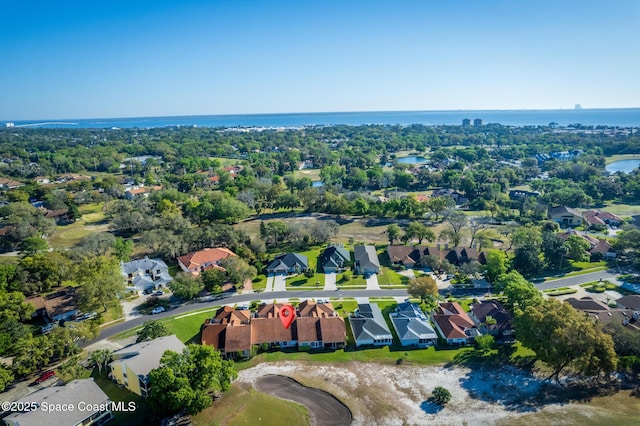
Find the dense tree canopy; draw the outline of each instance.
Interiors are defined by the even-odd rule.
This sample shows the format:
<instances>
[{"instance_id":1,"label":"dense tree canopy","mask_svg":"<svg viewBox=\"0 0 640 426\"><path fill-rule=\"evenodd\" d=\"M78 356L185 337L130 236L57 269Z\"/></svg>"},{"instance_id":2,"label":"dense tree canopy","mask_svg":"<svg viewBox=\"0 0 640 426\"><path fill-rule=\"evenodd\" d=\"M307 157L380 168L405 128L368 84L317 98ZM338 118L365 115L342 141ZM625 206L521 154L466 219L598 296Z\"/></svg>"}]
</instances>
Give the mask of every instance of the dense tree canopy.
<instances>
[{"instance_id":1,"label":"dense tree canopy","mask_svg":"<svg viewBox=\"0 0 640 426\"><path fill-rule=\"evenodd\" d=\"M233 362L222 358L219 351L210 346L195 345L191 344L181 353L167 351L162 357L159 368L152 370L149 375L151 388L149 400L155 411L161 414L171 414L184 410L190 414L195 414L210 406L213 400L211 396L225 391L229 386L231 381L237 374L233 367Z\"/></svg>"},{"instance_id":2,"label":"dense tree canopy","mask_svg":"<svg viewBox=\"0 0 640 426\"><path fill-rule=\"evenodd\" d=\"M600 326L586 315L577 311L568 304L554 299L548 299L541 303L528 306L516 314L515 325L518 331L518 338L524 346L534 350L537 358L549 366L553 372L551 376L557 378L567 367L575 372L595 376L612 372L616 366L616 357L612 338L603 332Z\"/></svg>"}]
</instances>

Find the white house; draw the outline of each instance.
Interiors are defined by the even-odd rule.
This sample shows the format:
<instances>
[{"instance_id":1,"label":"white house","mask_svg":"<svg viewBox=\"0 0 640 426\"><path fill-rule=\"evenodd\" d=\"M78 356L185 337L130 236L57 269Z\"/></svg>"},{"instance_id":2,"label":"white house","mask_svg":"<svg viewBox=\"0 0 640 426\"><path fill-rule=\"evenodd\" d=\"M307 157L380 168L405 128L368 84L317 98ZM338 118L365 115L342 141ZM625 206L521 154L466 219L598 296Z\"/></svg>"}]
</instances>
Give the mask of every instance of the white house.
<instances>
[{"instance_id":1,"label":"white house","mask_svg":"<svg viewBox=\"0 0 640 426\"><path fill-rule=\"evenodd\" d=\"M121 272L127 282L128 286L135 288L138 291L143 291L146 289L155 289L165 287L173 280L168 271L168 267L165 262L158 258L154 259L145 258L128 262L121 262Z\"/></svg>"}]
</instances>

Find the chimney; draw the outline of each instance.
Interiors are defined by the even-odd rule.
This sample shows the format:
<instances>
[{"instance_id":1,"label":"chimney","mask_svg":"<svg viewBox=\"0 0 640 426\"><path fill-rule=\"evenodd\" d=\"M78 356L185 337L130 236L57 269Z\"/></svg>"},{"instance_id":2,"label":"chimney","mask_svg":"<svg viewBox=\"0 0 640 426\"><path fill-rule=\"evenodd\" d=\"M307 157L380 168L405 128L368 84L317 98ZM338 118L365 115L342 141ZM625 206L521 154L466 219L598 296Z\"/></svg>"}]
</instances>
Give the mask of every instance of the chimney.
<instances>
[{"instance_id":1,"label":"chimney","mask_svg":"<svg viewBox=\"0 0 640 426\"><path fill-rule=\"evenodd\" d=\"M638 320L640 317L640 311L634 311L633 315L633 319L636 320Z\"/></svg>"}]
</instances>

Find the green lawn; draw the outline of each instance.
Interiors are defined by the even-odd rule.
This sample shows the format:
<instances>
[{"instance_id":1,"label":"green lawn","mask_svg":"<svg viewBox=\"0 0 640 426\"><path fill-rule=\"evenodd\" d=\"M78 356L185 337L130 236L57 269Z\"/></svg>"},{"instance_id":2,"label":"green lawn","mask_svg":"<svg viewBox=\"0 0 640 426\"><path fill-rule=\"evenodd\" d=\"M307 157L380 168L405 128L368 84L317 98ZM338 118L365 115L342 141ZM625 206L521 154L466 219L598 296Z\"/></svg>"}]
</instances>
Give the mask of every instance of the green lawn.
<instances>
[{"instance_id":1,"label":"green lawn","mask_svg":"<svg viewBox=\"0 0 640 426\"><path fill-rule=\"evenodd\" d=\"M253 290L256 291L264 291L266 287L267 280L267 276L264 274L258 274L252 281Z\"/></svg>"},{"instance_id":2,"label":"green lawn","mask_svg":"<svg viewBox=\"0 0 640 426\"><path fill-rule=\"evenodd\" d=\"M192 418L193 425L197 426L222 425L250 425L279 426L283 425L292 426L305 426L309 424L309 417L307 409L301 405L259 392L250 387L246 388L233 384L230 389L218 400L211 406Z\"/></svg>"},{"instance_id":3,"label":"green lawn","mask_svg":"<svg viewBox=\"0 0 640 426\"><path fill-rule=\"evenodd\" d=\"M306 288L317 288L315 287L324 288L324 274L317 273L312 277L308 278L303 274L299 274L295 276L287 278L286 285L288 289L296 289L301 287ZM318 258L323 248L317 247L306 251L298 252L308 258L309 268L316 272L318 268ZM319 283L316 287L316 285L319 280Z\"/></svg>"},{"instance_id":4,"label":"green lawn","mask_svg":"<svg viewBox=\"0 0 640 426\"><path fill-rule=\"evenodd\" d=\"M0 264L17 264L20 258L19 256L0 256Z\"/></svg>"},{"instance_id":5,"label":"green lawn","mask_svg":"<svg viewBox=\"0 0 640 426\"><path fill-rule=\"evenodd\" d=\"M96 383L107 395L113 402L126 402L124 403L134 402L136 407L134 411L128 412L114 412L115 418L109 422L109 425L121 425L125 426L134 425L145 425L149 424L150 418L153 414L145 399L129 391L119 387L116 383L106 378L106 374L104 370L102 375L98 374L97 368L92 375Z\"/></svg>"},{"instance_id":6,"label":"green lawn","mask_svg":"<svg viewBox=\"0 0 640 426\"><path fill-rule=\"evenodd\" d=\"M353 271L347 271L342 273L337 274L336 279L336 283L339 288L366 288L366 281L362 275L356 275L351 272ZM349 277L351 278L345 281L345 276Z\"/></svg>"},{"instance_id":7,"label":"green lawn","mask_svg":"<svg viewBox=\"0 0 640 426\"><path fill-rule=\"evenodd\" d=\"M612 203L607 205L601 210L605 210L614 214L621 216L630 216L640 214L640 205L636 205L620 203Z\"/></svg>"},{"instance_id":8,"label":"green lawn","mask_svg":"<svg viewBox=\"0 0 640 426\"><path fill-rule=\"evenodd\" d=\"M182 343L200 343L200 333L201 327L206 319L211 318L215 312L220 307L213 307L169 318L162 320L169 330L171 334L175 334ZM109 338L112 340L118 340L130 337L136 334L143 327L138 327L119 334ZM149 320L154 319L150 317Z\"/></svg>"},{"instance_id":9,"label":"green lawn","mask_svg":"<svg viewBox=\"0 0 640 426\"><path fill-rule=\"evenodd\" d=\"M93 233L108 230L108 225L104 223L105 216L102 210L102 204L94 204L81 205L79 209L82 214L82 218L71 224L56 227L56 231L52 237L48 241L50 247L64 249L74 247L85 237Z\"/></svg>"},{"instance_id":10,"label":"green lawn","mask_svg":"<svg viewBox=\"0 0 640 426\"><path fill-rule=\"evenodd\" d=\"M409 283L409 278L396 272L389 268L382 266L381 271L378 275L378 282L381 288L384 288L390 286L405 286Z\"/></svg>"},{"instance_id":11,"label":"green lawn","mask_svg":"<svg viewBox=\"0 0 640 426\"><path fill-rule=\"evenodd\" d=\"M423 349L413 349L383 347L379 348L354 350L350 348L338 350L334 352L320 352L316 353L292 351L288 352L279 351L260 354L249 360L236 363L236 367L240 370L252 367L262 362L272 362L290 360L294 361L325 362L339 363L356 361L363 362L376 362L385 364L394 365L402 358L404 362L408 362L423 365L437 365L452 362L457 354L461 352L472 351L470 348L437 350L433 348ZM348 334L348 343L351 338Z\"/></svg>"}]
</instances>

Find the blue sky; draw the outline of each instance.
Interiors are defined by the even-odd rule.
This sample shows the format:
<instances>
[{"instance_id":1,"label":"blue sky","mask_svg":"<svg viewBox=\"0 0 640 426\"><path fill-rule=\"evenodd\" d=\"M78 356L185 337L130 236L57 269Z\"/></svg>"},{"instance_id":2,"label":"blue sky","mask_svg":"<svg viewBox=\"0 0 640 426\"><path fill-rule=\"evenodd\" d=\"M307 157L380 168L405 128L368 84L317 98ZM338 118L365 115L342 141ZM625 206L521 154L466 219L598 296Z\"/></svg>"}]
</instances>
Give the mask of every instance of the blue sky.
<instances>
[{"instance_id":1,"label":"blue sky","mask_svg":"<svg viewBox=\"0 0 640 426\"><path fill-rule=\"evenodd\" d=\"M586 108L640 107L640 0L594 0L528 1L499 0L333 1L268 1L128 0L54 1L0 0L0 120L288 112L478 109L532 109L571 108L578 102Z\"/></svg>"}]
</instances>

